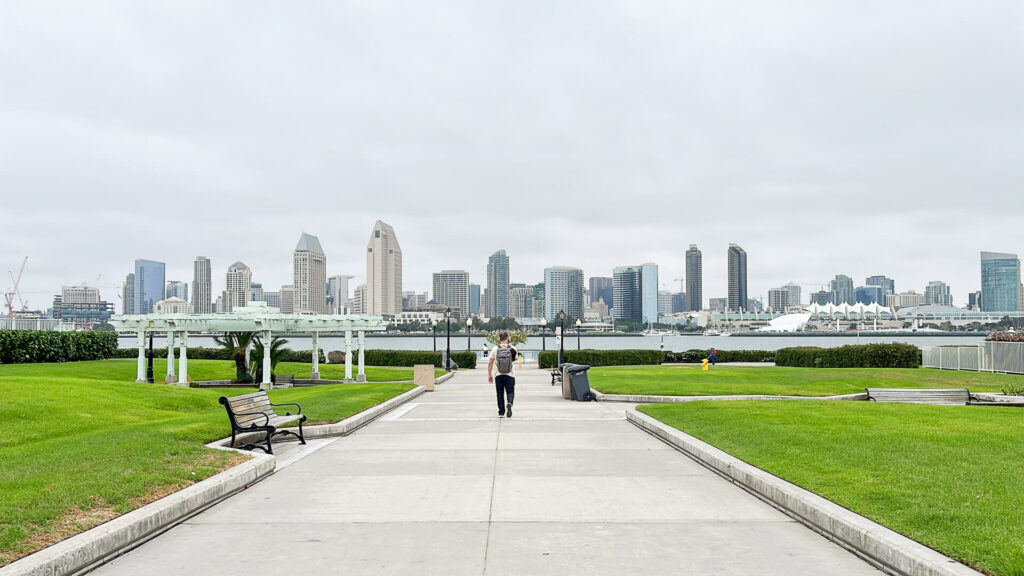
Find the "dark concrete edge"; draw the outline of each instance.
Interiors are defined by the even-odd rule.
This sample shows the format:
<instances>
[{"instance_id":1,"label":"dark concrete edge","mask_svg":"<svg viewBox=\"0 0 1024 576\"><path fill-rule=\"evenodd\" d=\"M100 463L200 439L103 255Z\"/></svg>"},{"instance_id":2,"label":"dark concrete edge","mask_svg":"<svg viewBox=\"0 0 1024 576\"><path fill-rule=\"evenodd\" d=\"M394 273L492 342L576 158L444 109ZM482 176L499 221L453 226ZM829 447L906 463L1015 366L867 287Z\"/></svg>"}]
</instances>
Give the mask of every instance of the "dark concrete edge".
<instances>
[{"instance_id":1,"label":"dark concrete edge","mask_svg":"<svg viewBox=\"0 0 1024 576\"><path fill-rule=\"evenodd\" d=\"M626 412L627 420L639 428L673 447L724 478L777 508L791 517L885 571L902 576L983 576L979 572L926 546L838 505L833 502L740 460L713 446L633 409Z\"/></svg>"},{"instance_id":2,"label":"dark concrete edge","mask_svg":"<svg viewBox=\"0 0 1024 576\"><path fill-rule=\"evenodd\" d=\"M270 455L245 453L253 458L231 468L142 507L16 561L0 569L2 576L52 576L84 573L140 545L199 512L244 489L272 473L276 465L276 459Z\"/></svg>"},{"instance_id":3,"label":"dark concrete edge","mask_svg":"<svg viewBox=\"0 0 1024 576\"><path fill-rule=\"evenodd\" d=\"M717 401L736 400L821 400L844 401L868 401L868 393L857 393L827 396L796 396L774 395L716 395L694 396L646 395L633 395L605 394L591 388L592 393L598 401L637 403L672 403L711 400Z\"/></svg>"}]
</instances>

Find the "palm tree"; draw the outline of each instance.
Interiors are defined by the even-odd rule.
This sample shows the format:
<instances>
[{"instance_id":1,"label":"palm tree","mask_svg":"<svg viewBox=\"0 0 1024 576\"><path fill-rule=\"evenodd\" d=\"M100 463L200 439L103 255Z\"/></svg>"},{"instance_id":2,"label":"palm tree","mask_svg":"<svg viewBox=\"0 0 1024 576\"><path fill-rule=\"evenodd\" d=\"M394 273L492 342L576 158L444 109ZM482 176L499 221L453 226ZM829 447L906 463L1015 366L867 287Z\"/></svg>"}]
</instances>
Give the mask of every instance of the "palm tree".
<instances>
[{"instance_id":1,"label":"palm tree","mask_svg":"<svg viewBox=\"0 0 1024 576\"><path fill-rule=\"evenodd\" d=\"M264 346L259 335L256 335L252 361L254 381L259 382L263 382L263 362ZM271 376L273 377L277 365L280 361L283 354L287 349L283 347L288 341L285 339L277 336L273 336L271 341L270 352Z\"/></svg>"},{"instance_id":2,"label":"palm tree","mask_svg":"<svg viewBox=\"0 0 1024 576\"><path fill-rule=\"evenodd\" d=\"M234 360L236 367L236 377L235 382L248 383L253 382L253 378L249 373L246 363L247 350L257 337L256 332L226 332L223 337L214 336L214 342L227 350L230 359Z\"/></svg>"}]
</instances>

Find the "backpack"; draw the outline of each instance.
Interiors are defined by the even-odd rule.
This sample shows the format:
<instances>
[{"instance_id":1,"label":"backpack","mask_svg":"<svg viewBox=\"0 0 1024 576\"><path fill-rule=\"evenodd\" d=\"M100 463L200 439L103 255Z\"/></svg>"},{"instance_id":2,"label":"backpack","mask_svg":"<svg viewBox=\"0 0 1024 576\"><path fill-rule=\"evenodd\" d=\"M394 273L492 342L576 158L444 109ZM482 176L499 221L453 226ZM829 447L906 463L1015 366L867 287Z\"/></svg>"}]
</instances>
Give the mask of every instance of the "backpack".
<instances>
[{"instance_id":1,"label":"backpack","mask_svg":"<svg viewBox=\"0 0 1024 576\"><path fill-rule=\"evenodd\" d=\"M499 346L496 353L496 362L499 374L507 375L512 373L515 359L518 354L515 348L510 346L506 347Z\"/></svg>"}]
</instances>

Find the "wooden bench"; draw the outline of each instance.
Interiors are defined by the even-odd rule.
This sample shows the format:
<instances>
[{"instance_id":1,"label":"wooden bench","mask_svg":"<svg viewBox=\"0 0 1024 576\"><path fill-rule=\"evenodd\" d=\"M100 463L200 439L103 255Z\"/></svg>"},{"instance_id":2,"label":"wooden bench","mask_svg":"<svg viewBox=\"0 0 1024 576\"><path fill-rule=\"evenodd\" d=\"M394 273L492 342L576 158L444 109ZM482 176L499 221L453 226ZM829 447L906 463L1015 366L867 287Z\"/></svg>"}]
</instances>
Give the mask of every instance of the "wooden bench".
<instances>
[{"instance_id":1,"label":"wooden bench","mask_svg":"<svg viewBox=\"0 0 1024 576\"><path fill-rule=\"evenodd\" d=\"M561 366L557 366L550 371L551 377L551 385L561 384L563 379L563 374Z\"/></svg>"},{"instance_id":2,"label":"wooden bench","mask_svg":"<svg viewBox=\"0 0 1024 576\"><path fill-rule=\"evenodd\" d=\"M961 405L970 404L970 394L968 388L934 389L887 388L866 388L869 400L879 402L890 402L924 404Z\"/></svg>"},{"instance_id":3,"label":"wooden bench","mask_svg":"<svg viewBox=\"0 0 1024 576\"><path fill-rule=\"evenodd\" d=\"M235 447L236 433L266 433L265 440L266 447L251 443L241 447L249 451L257 447L268 454L272 454L271 440L273 436L288 434L298 437L300 443L305 444L302 426L307 417L301 413L301 407L296 403L287 403L275 404L270 402L266 390L229 398L222 396L218 400L227 410L232 429L230 446ZM294 415L288 412L284 415L277 414L273 409L280 406L294 406L298 411ZM298 434L290 430L280 430L280 426L297 420L299 424Z\"/></svg>"}]
</instances>

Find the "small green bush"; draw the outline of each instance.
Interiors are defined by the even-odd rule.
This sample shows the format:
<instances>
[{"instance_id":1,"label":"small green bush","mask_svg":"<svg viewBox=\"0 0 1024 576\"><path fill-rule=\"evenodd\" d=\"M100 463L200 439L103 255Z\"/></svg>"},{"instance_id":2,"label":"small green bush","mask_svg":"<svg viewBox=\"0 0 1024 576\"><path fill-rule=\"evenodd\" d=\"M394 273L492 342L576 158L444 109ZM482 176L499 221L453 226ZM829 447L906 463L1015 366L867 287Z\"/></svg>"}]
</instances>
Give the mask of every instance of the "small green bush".
<instances>
[{"instance_id":1,"label":"small green bush","mask_svg":"<svg viewBox=\"0 0 1024 576\"><path fill-rule=\"evenodd\" d=\"M773 362L775 358L775 351L753 350L725 350L717 349L716 354L717 363L742 362ZM693 349L681 352L673 352L669 351L664 353L664 363L700 363L704 359L709 357L709 349Z\"/></svg>"},{"instance_id":2,"label":"small green bush","mask_svg":"<svg viewBox=\"0 0 1024 576\"><path fill-rule=\"evenodd\" d=\"M406 350L388 350L370 349L364 351L365 364L369 366L385 366L410 367L419 364L431 364L437 367L442 367L442 352ZM358 358L357 351L353 350L353 362L356 363ZM340 353L343 362L344 352Z\"/></svg>"},{"instance_id":3,"label":"small green bush","mask_svg":"<svg viewBox=\"0 0 1024 576\"><path fill-rule=\"evenodd\" d=\"M194 360L232 360L230 353L223 348L188 347L187 352L188 358ZM289 362L312 363L311 351L296 351L288 349L280 350L280 362ZM123 358L138 358L138 348L120 348L110 357ZM153 350L155 358L167 357L167 347L161 347ZM320 350L319 361L326 363L326 357L323 350ZM179 355L179 347L175 345L175 357Z\"/></svg>"},{"instance_id":4,"label":"small green bush","mask_svg":"<svg viewBox=\"0 0 1024 576\"><path fill-rule=\"evenodd\" d=\"M835 348L801 347L783 348L775 352L775 361L777 366L836 368L918 368L921 364L921 351L917 346L901 343L885 344L849 345Z\"/></svg>"},{"instance_id":5,"label":"small green bush","mask_svg":"<svg viewBox=\"0 0 1024 576\"><path fill-rule=\"evenodd\" d=\"M117 352L117 334L112 332L66 332L23 330L1 330L0 335L0 363L5 364L21 363L64 362L107 359L111 357Z\"/></svg>"},{"instance_id":6,"label":"small green bush","mask_svg":"<svg viewBox=\"0 0 1024 576\"><path fill-rule=\"evenodd\" d=\"M663 363L663 353L659 350L565 350L565 361L569 363L582 364L592 366L645 365L655 365ZM538 362L540 368L552 368L557 365L558 357L558 350L551 351L541 351Z\"/></svg>"},{"instance_id":7,"label":"small green bush","mask_svg":"<svg viewBox=\"0 0 1024 576\"><path fill-rule=\"evenodd\" d=\"M477 353L470 351L453 352L450 355L452 360L459 368L466 369L473 369L476 367L477 359Z\"/></svg>"}]
</instances>

